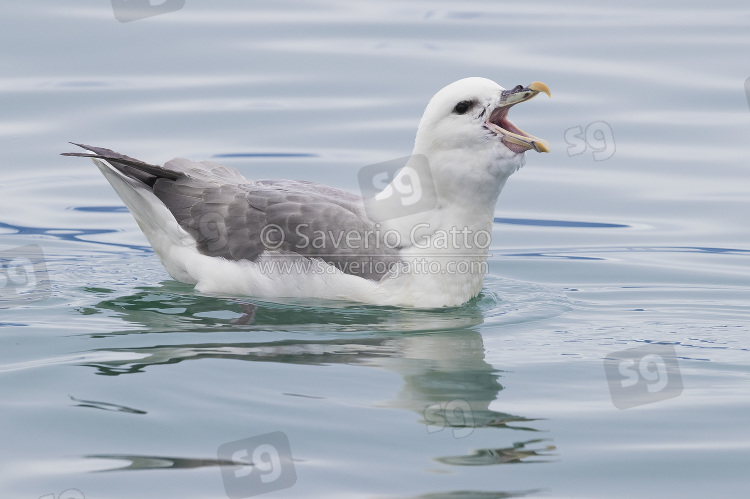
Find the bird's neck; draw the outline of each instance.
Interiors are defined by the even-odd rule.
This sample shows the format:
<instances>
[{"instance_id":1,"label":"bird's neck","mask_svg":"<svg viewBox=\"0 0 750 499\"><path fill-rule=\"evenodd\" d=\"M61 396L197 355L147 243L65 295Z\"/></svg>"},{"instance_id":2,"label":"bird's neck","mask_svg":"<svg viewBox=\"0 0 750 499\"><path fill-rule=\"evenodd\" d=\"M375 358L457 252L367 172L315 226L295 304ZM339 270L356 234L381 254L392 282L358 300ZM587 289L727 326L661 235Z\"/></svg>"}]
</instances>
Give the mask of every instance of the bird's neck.
<instances>
[{"instance_id":1,"label":"bird's neck","mask_svg":"<svg viewBox=\"0 0 750 499\"><path fill-rule=\"evenodd\" d=\"M472 253L475 245L464 242L468 232L472 240L477 232L491 232L496 202L509 174L501 168L495 168L492 163L492 155L479 153L472 155L463 150L451 150L428 154L420 154L416 148L407 166L398 173L385 192L392 194L407 192L420 194L409 200L413 204L403 207L403 211L393 210L385 211L382 220L384 229L398 231L407 246L416 246L414 238L423 239L435 233L437 237L449 232L452 246L457 252ZM453 244L455 232L463 233L458 246Z\"/></svg>"},{"instance_id":2,"label":"bird's neck","mask_svg":"<svg viewBox=\"0 0 750 499\"><path fill-rule=\"evenodd\" d=\"M480 200L479 197L457 195L438 197L437 205L432 209L388 220L382 222L382 231L392 231L398 233L401 244L403 256L423 257L430 260L463 260L485 260L490 246L495 204L501 187L499 186L495 195Z\"/></svg>"},{"instance_id":3,"label":"bird's neck","mask_svg":"<svg viewBox=\"0 0 750 499\"><path fill-rule=\"evenodd\" d=\"M517 168L495 168L483 158L464 154L457 155L445 154L428 157L434 194L434 204L431 208L382 221L383 230L392 230L399 234L402 245L400 252L402 267L385 286L389 289L398 290L399 296L413 296L415 306L432 306L433 302L454 305L463 303L480 292L487 265L496 201L509 175L508 171ZM394 189L405 184L404 179L397 176L392 185ZM422 186L429 186L429 182L422 182Z\"/></svg>"}]
</instances>

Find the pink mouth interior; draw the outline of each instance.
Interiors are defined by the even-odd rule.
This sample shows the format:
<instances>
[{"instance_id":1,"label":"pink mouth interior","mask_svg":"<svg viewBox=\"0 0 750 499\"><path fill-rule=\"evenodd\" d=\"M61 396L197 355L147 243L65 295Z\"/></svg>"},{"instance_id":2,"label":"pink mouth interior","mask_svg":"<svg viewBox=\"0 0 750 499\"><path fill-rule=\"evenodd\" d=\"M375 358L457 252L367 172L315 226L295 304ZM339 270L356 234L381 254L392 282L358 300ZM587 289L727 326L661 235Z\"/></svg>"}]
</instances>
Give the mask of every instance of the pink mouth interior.
<instances>
[{"instance_id":1,"label":"pink mouth interior","mask_svg":"<svg viewBox=\"0 0 750 499\"><path fill-rule=\"evenodd\" d=\"M516 134L524 136L530 136L518 128L507 118L507 116L511 106L499 108L493 111L488 121L498 126L503 129ZM514 153L521 153L529 150L529 148L509 142L502 138L503 144Z\"/></svg>"}]
</instances>

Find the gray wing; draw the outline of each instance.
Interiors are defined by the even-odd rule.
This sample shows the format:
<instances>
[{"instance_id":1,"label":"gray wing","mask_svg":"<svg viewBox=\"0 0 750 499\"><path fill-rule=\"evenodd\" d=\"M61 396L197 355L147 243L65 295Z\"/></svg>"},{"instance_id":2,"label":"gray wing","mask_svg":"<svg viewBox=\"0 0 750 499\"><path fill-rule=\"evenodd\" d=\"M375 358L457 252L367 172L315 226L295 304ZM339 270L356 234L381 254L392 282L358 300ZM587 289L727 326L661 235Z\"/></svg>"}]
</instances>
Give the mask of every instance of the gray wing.
<instances>
[{"instance_id":1,"label":"gray wing","mask_svg":"<svg viewBox=\"0 0 750 499\"><path fill-rule=\"evenodd\" d=\"M381 279L399 259L398 248L388 247L375 223L367 218L360 197L348 192L308 181L277 180L249 181L236 170L211 162L195 162L181 158L169 161L162 167L147 164L105 149L82 146L96 154L73 153L68 155L94 156L107 160L123 173L144 183L166 205L180 226L196 239L198 250L205 255L235 260L254 261L269 250L319 258L346 273L373 280Z\"/></svg>"}]
</instances>

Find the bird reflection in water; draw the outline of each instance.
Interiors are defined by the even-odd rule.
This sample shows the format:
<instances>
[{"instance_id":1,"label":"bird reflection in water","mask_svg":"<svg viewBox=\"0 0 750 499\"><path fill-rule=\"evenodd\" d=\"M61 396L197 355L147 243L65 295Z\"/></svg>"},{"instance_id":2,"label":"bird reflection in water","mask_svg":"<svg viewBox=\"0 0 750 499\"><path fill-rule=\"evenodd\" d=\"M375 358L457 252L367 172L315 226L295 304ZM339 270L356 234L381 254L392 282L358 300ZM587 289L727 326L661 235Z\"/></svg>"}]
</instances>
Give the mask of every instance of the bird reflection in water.
<instances>
[{"instance_id":1,"label":"bird reflection in water","mask_svg":"<svg viewBox=\"0 0 750 499\"><path fill-rule=\"evenodd\" d=\"M379 307L340 305L336 308L291 303L275 304L201 296L181 288L179 284L168 282L157 288L144 288L132 295L103 300L94 306L80 309L83 314L116 314L128 324L123 330L96 335L100 337L146 334L160 334L159 346L107 349L102 351L134 354L131 359L85 363L100 375L113 376L143 372L155 366L201 359L224 359L306 365L341 364L382 369L397 373L404 379L401 389L379 406L411 410L428 432L449 431L456 438L462 438L481 428L507 429L516 432L539 432L531 425L536 419L490 409L503 389L500 381L502 372L486 362L483 336L473 328L484 321L482 297L461 308L426 311ZM468 450L466 455L435 457L436 462L453 466L481 466L514 463L547 462L555 449L549 440L535 438L517 441L508 447ZM213 460L139 456L128 456L129 465L115 469L154 468L180 468L187 462L189 467L221 465ZM168 339L178 332L206 333L206 340L212 339L212 333L243 330L242 342L199 342L188 344L168 344ZM279 339L268 340L270 333L277 332ZM323 337L305 332L327 332ZM111 455L112 459L123 460L123 456Z\"/></svg>"}]
</instances>

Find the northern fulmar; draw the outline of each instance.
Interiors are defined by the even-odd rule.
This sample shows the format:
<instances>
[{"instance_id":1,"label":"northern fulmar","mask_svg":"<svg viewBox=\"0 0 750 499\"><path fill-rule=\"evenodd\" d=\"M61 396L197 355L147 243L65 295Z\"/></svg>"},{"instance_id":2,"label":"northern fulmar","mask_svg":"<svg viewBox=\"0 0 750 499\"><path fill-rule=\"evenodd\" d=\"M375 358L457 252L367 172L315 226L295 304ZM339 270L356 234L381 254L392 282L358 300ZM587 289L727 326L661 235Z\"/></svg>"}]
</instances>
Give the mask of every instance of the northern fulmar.
<instances>
[{"instance_id":1,"label":"northern fulmar","mask_svg":"<svg viewBox=\"0 0 750 499\"><path fill-rule=\"evenodd\" d=\"M91 157L132 214L169 274L176 280L195 285L196 290L206 293L271 298L312 298L353 301L376 305L429 308L463 305L480 293L485 273L496 201L508 177L524 165L526 151L549 152L548 143L521 130L508 119L509 108L550 89L540 81L507 90L489 79L473 77L450 83L431 98L419 123L412 155L385 183L385 189L372 196L362 196L314 182L299 180L249 180L235 169L208 161L197 162L182 158L172 159L160 167L102 148L76 144L88 151L63 155Z\"/></svg>"}]
</instances>

